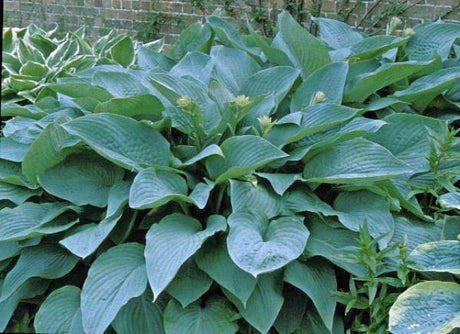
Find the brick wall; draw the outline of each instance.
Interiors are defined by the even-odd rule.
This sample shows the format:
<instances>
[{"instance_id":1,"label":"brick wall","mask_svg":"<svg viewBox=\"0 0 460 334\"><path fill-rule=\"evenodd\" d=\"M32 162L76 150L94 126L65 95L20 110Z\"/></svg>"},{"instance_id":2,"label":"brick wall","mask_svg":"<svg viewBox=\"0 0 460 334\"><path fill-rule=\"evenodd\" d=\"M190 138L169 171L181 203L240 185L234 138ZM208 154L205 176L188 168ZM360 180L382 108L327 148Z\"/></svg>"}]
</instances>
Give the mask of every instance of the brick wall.
<instances>
[{"instance_id":1,"label":"brick wall","mask_svg":"<svg viewBox=\"0 0 460 334\"><path fill-rule=\"evenodd\" d=\"M221 8L223 15L243 26L244 19L249 19L256 27L268 33L275 20L278 13L289 4L302 6L293 9L305 26L310 26L309 17L318 12L318 0L172 0L4 0L4 26L14 26L23 27L30 23L34 23L41 27L48 29L57 23L62 31L72 31L83 25L87 26L89 35L100 36L114 28L120 33L128 33L142 40L150 40L160 37L165 37L167 43L171 43L185 27L194 22L202 20L204 15L212 13L216 8ZM403 19L405 26L409 27L419 23L442 18L447 21L460 23L460 0L408 0L404 1L386 0L367 1L359 0L323 0L319 12L322 16L340 19L363 29L383 30L390 17L395 15Z\"/></svg>"}]
</instances>

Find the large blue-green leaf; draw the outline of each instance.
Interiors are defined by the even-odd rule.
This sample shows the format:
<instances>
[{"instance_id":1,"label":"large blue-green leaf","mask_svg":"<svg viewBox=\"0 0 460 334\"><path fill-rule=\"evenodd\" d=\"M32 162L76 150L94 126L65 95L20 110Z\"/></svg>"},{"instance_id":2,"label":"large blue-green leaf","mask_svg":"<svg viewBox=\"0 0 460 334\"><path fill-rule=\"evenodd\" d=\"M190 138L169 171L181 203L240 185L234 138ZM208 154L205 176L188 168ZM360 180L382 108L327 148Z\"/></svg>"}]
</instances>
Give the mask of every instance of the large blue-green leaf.
<instances>
[{"instance_id":1,"label":"large blue-green leaf","mask_svg":"<svg viewBox=\"0 0 460 334\"><path fill-rule=\"evenodd\" d=\"M257 213L249 211L239 211L232 214L229 218L228 223L230 227L230 231L227 242L229 254L232 259L240 268L256 277L261 274L273 271L282 267L294 260L302 254L308 239L309 232L303 223L303 219L298 216L292 216L282 217L268 222L268 219Z\"/></svg>"},{"instance_id":2,"label":"large blue-green leaf","mask_svg":"<svg viewBox=\"0 0 460 334\"><path fill-rule=\"evenodd\" d=\"M152 294L150 290L146 290L146 292L140 296L130 299L127 304L121 308L111 325L119 334L143 334L147 333L164 334L163 319L163 313L159 305L152 302Z\"/></svg>"},{"instance_id":3,"label":"large blue-green leaf","mask_svg":"<svg viewBox=\"0 0 460 334\"><path fill-rule=\"evenodd\" d=\"M409 255L407 262L409 267L417 271L449 272L458 275L460 274L460 241L456 240L441 240L439 241L431 242L418 245Z\"/></svg>"},{"instance_id":4,"label":"large blue-green leaf","mask_svg":"<svg viewBox=\"0 0 460 334\"><path fill-rule=\"evenodd\" d=\"M81 300L81 307L84 330L89 333L102 334L114 319L122 307L131 299L139 296L145 291L147 284L147 279L144 255L143 257L144 246L137 243L126 243L111 248L96 259L91 266L82 289Z\"/></svg>"},{"instance_id":5,"label":"large blue-green leaf","mask_svg":"<svg viewBox=\"0 0 460 334\"><path fill-rule=\"evenodd\" d=\"M270 184L273 189L278 195L282 196L291 185L296 181L302 179L300 174L273 173L256 173L256 175L264 179L268 180Z\"/></svg>"},{"instance_id":6,"label":"large blue-green leaf","mask_svg":"<svg viewBox=\"0 0 460 334\"><path fill-rule=\"evenodd\" d=\"M186 77L195 78L204 83L209 83L214 65L214 62L209 55L199 52L190 52L183 57L170 71L169 73L174 76L179 77Z\"/></svg>"},{"instance_id":7,"label":"large blue-green leaf","mask_svg":"<svg viewBox=\"0 0 460 334\"><path fill-rule=\"evenodd\" d=\"M82 317L80 307L80 295L81 291L78 287L71 285L67 285L54 291L53 291L41 305L35 316L34 323L35 330L40 333L64 333L77 334L83 330L82 323Z\"/></svg>"},{"instance_id":8,"label":"large blue-green leaf","mask_svg":"<svg viewBox=\"0 0 460 334\"><path fill-rule=\"evenodd\" d=\"M258 277L256 286L245 306L229 292L224 290L224 292L227 297L237 308L240 313L247 322L263 334L266 334L273 325L282 307L284 300L282 293L281 278L279 273L269 273Z\"/></svg>"},{"instance_id":9,"label":"large blue-green leaf","mask_svg":"<svg viewBox=\"0 0 460 334\"><path fill-rule=\"evenodd\" d=\"M92 84L103 88L107 90L114 97L118 98L136 95L140 95L149 94L150 91L134 74L120 71L116 71L108 72L110 71L98 70L94 75L92 79Z\"/></svg>"},{"instance_id":10,"label":"large blue-green leaf","mask_svg":"<svg viewBox=\"0 0 460 334\"><path fill-rule=\"evenodd\" d=\"M319 37L325 44L334 49L348 48L355 44L359 42L364 38L359 32L354 30L351 26L343 22L336 20L320 17L316 17L318 18L313 18L314 22L318 24L319 28Z\"/></svg>"},{"instance_id":11,"label":"large blue-green leaf","mask_svg":"<svg viewBox=\"0 0 460 334\"><path fill-rule=\"evenodd\" d=\"M455 209L460 210L460 192L456 191L458 192L450 192L439 196L438 200L441 207L449 209Z\"/></svg>"},{"instance_id":12,"label":"large blue-green leaf","mask_svg":"<svg viewBox=\"0 0 460 334\"><path fill-rule=\"evenodd\" d=\"M334 207L337 211L337 215L340 222L346 227L353 231L358 232L366 221L371 236L379 240L380 248L384 249L393 236L394 226L394 221L390 211L390 206L386 199L381 196L375 194L368 191L363 190L352 192L343 192L338 195L334 203Z\"/></svg>"},{"instance_id":13,"label":"large blue-green leaf","mask_svg":"<svg viewBox=\"0 0 460 334\"><path fill-rule=\"evenodd\" d=\"M27 199L34 196L38 196L42 194L42 190L40 189L35 190L31 190L27 188L21 187L6 183L0 182L0 200L7 200L12 202L17 205L24 203Z\"/></svg>"},{"instance_id":14,"label":"large blue-green leaf","mask_svg":"<svg viewBox=\"0 0 460 334\"><path fill-rule=\"evenodd\" d=\"M190 201L186 195L188 190L185 179L178 174L172 171L152 168L148 168L141 171L135 178L132 186L130 190L129 204L131 208L141 209L158 207L172 200L185 201Z\"/></svg>"},{"instance_id":15,"label":"large blue-green leaf","mask_svg":"<svg viewBox=\"0 0 460 334\"><path fill-rule=\"evenodd\" d=\"M330 58L328 52L327 47L312 35L310 34L295 21L292 16L286 12L282 12L278 17L279 33L275 38L273 44L275 47L285 52L291 61L297 68L301 70L303 78L306 78L312 73L330 62Z\"/></svg>"},{"instance_id":16,"label":"large blue-green leaf","mask_svg":"<svg viewBox=\"0 0 460 334\"><path fill-rule=\"evenodd\" d=\"M47 192L55 196L69 201L77 205L81 206L89 204L98 207L106 207L110 189L114 184L122 179L124 174L124 170L95 154L81 153L82 154L73 155L57 165L47 170L39 176L39 183Z\"/></svg>"},{"instance_id":17,"label":"large blue-green leaf","mask_svg":"<svg viewBox=\"0 0 460 334\"><path fill-rule=\"evenodd\" d=\"M323 102L341 104L345 82L348 72L348 62L335 62L317 70L307 77L297 89L292 98L290 108L292 112L303 110L308 106L312 104L322 102L322 101L314 101L315 96L321 92L325 94Z\"/></svg>"},{"instance_id":18,"label":"large blue-green leaf","mask_svg":"<svg viewBox=\"0 0 460 334\"><path fill-rule=\"evenodd\" d=\"M460 38L460 27L454 23L445 23L441 21L436 21L436 22L420 25L414 28L415 34L409 41L406 50L410 60L427 60L432 59L435 54L440 55L443 60L448 57L453 44L456 39Z\"/></svg>"},{"instance_id":19,"label":"large blue-green leaf","mask_svg":"<svg viewBox=\"0 0 460 334\"><path fill-rule=\"evenodd\" d=\"M460 327L460 285L454 282L426 281L412 286L400 295L392 306L389 312L389 330L393 333L397 334L424 333L430 333L445 334L449 333L455 328Z\"/></svg>"},{"instance_id":20,"label":"large blue-green leaf","mask_svg":"<svg viewBox=\"0 0 460 334\"><path fill-rule=\"evenodd\" d=\"M25 239L43 234L55 233L61 231L66 230L77 222L76 217L76 213L80 213L81 209L63 202L49 203L39 203L26 202L14 208L5 208L0 211L0 220L3 224L0 224L0 241L17 240Z\"/></svg>"},{"instance_id":21,"label":"large blue-green leaf","mask_svg":"<svg viewBox=\"0 0 460 334\"><path fill-rule=\"evenodd\" d=\"M220 146L225 157L215 156L209 157L206 161L206 166L211 177L216 179L216 183L220 183L228 179L244 175L277 159L288 156L284 152L274 146L267 141L260 137L248 135L232 137L224 141L224 143Z\"/></svg>"},{"instance_id":22,"label":"large blue-green leaf","mask_svg":"<svg viewBox=\"0 0 460 334\"><path fill-rule=\"evenodd\" d=\"M128 196L130 183L126 181L120 181L111 188L108 195L108 205L106 214L104 219L97 224L88 224L84 225L74 233L62 239L59 243L68 249L74 254L82 258L85 258L94 252L114 228L119 220L121 218L124 206L128 203Z\"/></svg>"},{"instance_id":23,"label":"large blue-green leaf","mask_svg":"<svg viewBox=\"0 0 460 334\"><path fill-rule=\"evenodd\" d=\"M367 181L388 179L399 175L411 173L412 171L410 167L394 156L386 148L368 140L361 138L357 138L336 145L330 149L320 153L308 161L305 165L303 176L311 182L336 183L348 183L358 181Z\"/></svg>"},{"instance_id":24,"label":"large blue-green leaf","mask_svg":"<svg viewBox=\"0 0 460 334\"><path fill-rule=\"evenodd\" d=\"M245 305L254 290L256 283L256 279L248 273L239 268L231 259L228 253L226 243L222 240L218 242L209 239L199 251L196 258L197 265L211 277L216 282L221 286L229 291Z\"/></svg>"},{"instance_id":25,"label":"large blue-green leaf","mask_svg":"<svg viewBox=\"0 0 460 334\"><path fill-rule=\"evenodd\" d=\"M285 299L282 307L275 321L274 326L279 333L280 334L290 334L294 332L300 326L306 310L309 299L302 293L296 288L290 285L283 285L283 295Z\"/></svg>"},{"instance_id":26,"label":"large blue-green leaf","mask_svg":"<svg viewBox=\"0 0 460 334\"><path fill-rule=\"evenodd\" d=\"M2 301L10 296L28 280L34 277L38 277L48 279L55 279L63 276L67 274L74 268L78 261L78 258L74 256L58 245L46 244L41 244L37 246L28 247L23 250L16 264L8 273L5 278L2 288L0 299Z\"/></svg>"},{"instance_id":27,"label":"large blue-green leaf","mask_svg":"<svg viewBox=\"0 0 460 334\"><path fill-rule=\"evenodd\" d=\"M9 138L3 137L0 140L0 158L8 161L17 162L22 162L30 145L26 144L20 143ZM3 110L2 113L3 115Z\"/></svg>"},{"instance_id":28,"label":"large blue-green leaf","mask_svg":"<svg viewBox=\"0 0 460 334\"><path fill-rule=\"evenodd\" d=\"M129 169L158 165L168 165L171 155L169 149L169 144L157 131L150 127L127 117L113 114L93 114L76 119L63 125L66 131L82 139L92 148L102 156L120 166Z\"/></svg>"},{"instance_id":29,"label":"large blue-green leaf","mask_svg":"<svg viewBox=\"0 0 460 334\"><path fill-rule=\"evenodd\" d=\"M182 31L181 35L178 38L171 49L168 54L172 57L177 60L181 59L189 52L197 51L207 53L211 47L213 34L209 26L205 24L197 23L192 24Z\"/></svg>"},{"instance_id":30,"label":"large blue-green leaf","mask_svg":"<svg viewBox=\"0 0 460 334\"><path fill-rule=\"evenodd\" d=\"M314 258L305 263L294 261L288 265L284 274L284 280L300 289L311 299L327 328L332 331L336 302L332 296L332 292L337 291L337 286L335 274L333 267L327 262L321 259Z\"/></svg>"},{"instance_id":31,"label":"large blue-green leaf","mask_svg":"<svg viewBox=\"0 0 460 334\"><path fill-rule=\"evenodd\" d=\"M146 94L148 95L138 95L126 97L114 98L104 102L100 102L96 107L94 111L96 113L108 113L117 114L129 117L139 115L160 115L164 108L160 100L156 97L152 95Z\"/></svg>"},{"instance_id":32,"label":"large blue-green leaf","mask_svg":"<svg viewBox=\"0 0 460 334\"><path fill-rule=\"evenodd\" d=\"M364 39L355 44L351 48L351 57L361 60L374 58L384 53L389 50L402 46L406 44L408 39L387 35L380 35L376 36L372 36Z\"/></svg>"},{"instance_id":33,"label":"large blue-green leaf","mask_svg":"<svg viewBox=\"0 0 460 334\"><path fill-rule=\"evenodd\" d=\"M111 47L110 52L112 59L124 67L128 67L132 63L134 59L134 46L130 36L124 36L121 40Z\"/></svg>"},{"instance_id":34,"label":"large blue-green leaf","mask_svg":"<svg viewBox=\"0 0 460 334\"><path fill-rule=\"evenodd\" d=\"M183 309L179 303L172 298L165 309L164 318L165 334L217 334L233 334L237 332L238 328L237 324L233 320L235 313L225 299L217 297L211 297L201 303L197 302Z\"/></svg>"},{"instance_id":35,"label":"large blue-green leaf","mask_svg":"<svg viewBox=\"0 0 460 334\"><path fill-rule=\"evenodd\" d=\"M151 288L154 294L154 298L157 299L159 295L168 285L174 278L182 265L188 259L200 248L205 240L217 232L222 231L226 229L226 222L223 216L214 215L209 218L207 226L204 230L199 221L191 217L176 213L164 217L158 224L152 225L146 236L146 243L145 256L147 267L147 272Z\"/></svg>"},{"instance_id":36,"label":"large blue-green leaf","mask_svg":"<svg viewBox=\"0 0 460 334\"><path fill-rule=\"evenodd\" d=\"M396 157L410 166L413 171L420 172L428 171L430 167L428 159L430 155L430 150L432 141L429 134L433 134L442 141L447 137L447 124L443 121L419 115L403 114L394 114L383 118L388 124L385 125L371 137L373 141L383 146L387 149Z\"/></svg>"}]
</instances>

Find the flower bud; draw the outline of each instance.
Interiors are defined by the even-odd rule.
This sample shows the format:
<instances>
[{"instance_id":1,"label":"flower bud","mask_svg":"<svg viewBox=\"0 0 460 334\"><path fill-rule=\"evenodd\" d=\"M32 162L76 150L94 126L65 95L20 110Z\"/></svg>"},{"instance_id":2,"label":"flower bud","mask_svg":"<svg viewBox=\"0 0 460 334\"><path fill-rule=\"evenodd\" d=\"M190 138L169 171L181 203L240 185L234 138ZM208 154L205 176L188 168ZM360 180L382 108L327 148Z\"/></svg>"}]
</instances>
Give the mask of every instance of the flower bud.
<instances>
[{"instance_id":1,"label":"flower bud","mask_svg":"<svg viewBox=\"0 0 460 334\"><path fill-rule=\"evenodd\" d=\"M185 95L183 96L182 96L176 100L176 104L181 108L186 108L190 106L191 104L191 100L189 96Z\"/></svg>"},{"instance_id":2,"label":"flower bud","mask_svg":"<svg viewBox=\"0 0 460 334\"><path fill-rule=\"evenodd\" d=\"M272 120L271 117L264 115L265 116L258 117L259 124L263 134L263 136L267 134L273 126Z\"/></svg>"},{"instance_id":3,"label":"flower bud","mask_svg":"<svg viewBox=\"0 0 460 334\"><path fill-rule=\"evenodd\" d=\"M317 91L313 97L312 97L310 102L310 106L312 106L325 101L327 98L326 94L322 91Z\"/></svg>"},{"instance_id":4,"label":"flower bud","mask_svg":"<svg viewBox=\"0 0 460 334\"><path fill-rule=\"evenodd\" d=\"M407 36L411 36L415 35L415 31L411 28L407 28L402 31L402 36L406 37Z\"/></svg>"},{"instance_id":5,"label":"flower bud","mask_svg":"<svg viewBox=\"0 0 460 334\"><path fill-rule=\"evenodd\" d=\"M389 30L388 28L389 34L393 34L396 30L397 29L403 25L403 21L399 18L395 16L396 17L392 17L389 23Z\"/></svg>"},{"instance_id":6,"label":"flower bud","mask_svg":"<svg viewBox=\"0 0 460 334\"><path fill-rule=\"evenodd\" d=\"M250 102L250 98L244 95L240 95L235 98L235 104L239 107L241 108L247 106Z\"/></svg>"}]
</instances>

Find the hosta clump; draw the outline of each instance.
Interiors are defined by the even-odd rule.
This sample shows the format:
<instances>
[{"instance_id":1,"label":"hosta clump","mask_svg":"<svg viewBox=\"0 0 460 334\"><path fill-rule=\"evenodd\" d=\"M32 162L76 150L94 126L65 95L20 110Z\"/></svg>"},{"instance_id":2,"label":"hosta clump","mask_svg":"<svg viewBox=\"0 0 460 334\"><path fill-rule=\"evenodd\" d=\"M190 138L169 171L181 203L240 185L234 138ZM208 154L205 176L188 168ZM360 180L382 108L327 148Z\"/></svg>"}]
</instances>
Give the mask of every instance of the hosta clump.
<instances>
[{"instance_id":1,"label":"hosta clump","mask_svg":"<svg viewBox=\"0 0 460 334\"><path fill-rule=\"evenodd\" d=\"M168 54L153 49L162 42L134 47L130 39L123 37L111 50L88 67L78 68L50 81L38 83L37 95L16 92L27 99L15 104L7 94L2 107L6 120L0 141L0 330L15 331L101 333L112 330L118 333L214 334L219 333L342 333L347 332L446 333L459 326L459 209L460 143L457 134L460 104L459 25L439 22L417 26L409 36L363 36L345 24L327 19L317 19L319 38L310 35L286 13L279 14L279 33L271 41L254 32L244 37L215 15L186 29ZM8 49L10 60L17 54Z\"/></svg>"}]
</instances>

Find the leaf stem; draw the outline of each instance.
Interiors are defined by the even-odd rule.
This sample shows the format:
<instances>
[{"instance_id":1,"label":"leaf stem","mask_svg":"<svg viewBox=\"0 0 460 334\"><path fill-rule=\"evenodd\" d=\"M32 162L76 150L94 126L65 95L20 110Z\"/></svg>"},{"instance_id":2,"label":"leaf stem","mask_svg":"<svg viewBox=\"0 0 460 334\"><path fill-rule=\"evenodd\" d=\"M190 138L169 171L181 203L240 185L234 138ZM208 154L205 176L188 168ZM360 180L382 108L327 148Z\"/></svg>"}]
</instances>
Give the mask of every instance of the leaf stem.
<instances>
[{"instance_id":1,"label":"leaf stem","mask_svg":"<svg viewBox=\"0 0 460 334\"><path fill-rule=\"evenodd\" d=\"M185 215L190 216L191 216L189 209L187 205L181 202L179 202L179 204Z\"/></svg>"},{"instance_id":2,"label":"leaf stem","mask_svg":"<svg viewBox=\"0 0 460 334\"><path fill-rule=\"evenodd\" d=\"M220 210L223 198L224 192L226 188L226 186L225 185L221 185L219 189L218 197L216 202L215 213L218 214Z\"/></svg>"}]
</instances>

